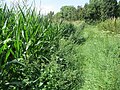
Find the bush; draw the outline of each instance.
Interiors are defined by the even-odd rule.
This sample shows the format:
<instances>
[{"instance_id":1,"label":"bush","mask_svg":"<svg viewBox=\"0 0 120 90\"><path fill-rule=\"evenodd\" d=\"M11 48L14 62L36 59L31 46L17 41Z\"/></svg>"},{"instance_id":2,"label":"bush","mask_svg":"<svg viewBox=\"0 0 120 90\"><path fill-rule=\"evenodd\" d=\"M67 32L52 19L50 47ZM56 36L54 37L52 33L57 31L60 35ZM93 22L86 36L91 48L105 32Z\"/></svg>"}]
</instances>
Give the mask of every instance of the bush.
<instances>
[{"instance_id":1,"label":"bush","mask_svg":"<svg viewBox=\"0 0 120 90\"><path fill-rule=\"evenodd\" d=\"M120 34L120 20L118 19L109 19L105 21L100 23L98 26L99 30L107 31L109 33Z\"/></svg>"},{"instance_id":2,"label":"bush","mask_svg":"<svg viewBox=\"0 0 120 90\"><path fill-rule=\"evenodd\" d=\"M59 90L80 90L76 88L80 88L84 82L82 78L83 58L83 56L77 52L79 50L76 50L77 45L72 43L71 41L63 39L61 39L60 42L59 46L59 50L56 53L57 58L57 62L60 67L60 72L59 70L60 74L62 71L61 79L63 80L59 82L62 82L62 86L64 86L60 88L63 88Z\"/></svg>"},{"instance_id":3,"label":"bush","mask_svg":"<svg viewBox=\"0 0 120 90\"><path fill-rule=\"evenodd\" d=\"M70 40L75 44L79 44L77 45L81 44L86 41L86 40L82 34L82 33L84 30L86 23L85 22L81 22L80 25L77 26L76 29L75 33L70 37Z\"/></svg>"},{"instance_id":4,"label":"bush","mask_svg":"<svg viewBox=\"0 0 120 90\"><path fill-rule=\"evenodd\" d=\"M76 30L73 24L69 23L64 23L66 22L62 23L60 29L62 30L60 31L61 33L62 38L68 39L70 36L74 34Z\"/></svg>"}]
</instances>

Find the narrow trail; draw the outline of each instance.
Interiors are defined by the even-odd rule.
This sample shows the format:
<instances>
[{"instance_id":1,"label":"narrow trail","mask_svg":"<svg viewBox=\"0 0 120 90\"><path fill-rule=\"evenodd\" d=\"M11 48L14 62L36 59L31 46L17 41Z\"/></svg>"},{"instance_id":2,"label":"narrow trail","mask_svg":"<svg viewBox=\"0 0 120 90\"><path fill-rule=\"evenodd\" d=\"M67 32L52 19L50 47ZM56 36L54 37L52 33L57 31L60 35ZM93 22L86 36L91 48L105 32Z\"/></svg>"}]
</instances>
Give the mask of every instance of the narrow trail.
<instances>
[{"instance_id":1,"label":"narrow trail","mask_svg":"<svg viewBox=\"0 0 120 90\"><path fill-rule=\"evenodd\" d=\"M88 38L86 42L81 46L79 46L80 52L85 58L84 58L83 75L84 83L81 89L79 90L120 90L117 88L120 88L120 78L119 80L120 72L120 57L119 59L120 50L119 45L120 47L120 38L117 36L108 36L102 32L98 31L97 28L98 27L87 27L89 28L85 28L84 33L85 36L88 36Z\"/></svg>"}]
</instances>

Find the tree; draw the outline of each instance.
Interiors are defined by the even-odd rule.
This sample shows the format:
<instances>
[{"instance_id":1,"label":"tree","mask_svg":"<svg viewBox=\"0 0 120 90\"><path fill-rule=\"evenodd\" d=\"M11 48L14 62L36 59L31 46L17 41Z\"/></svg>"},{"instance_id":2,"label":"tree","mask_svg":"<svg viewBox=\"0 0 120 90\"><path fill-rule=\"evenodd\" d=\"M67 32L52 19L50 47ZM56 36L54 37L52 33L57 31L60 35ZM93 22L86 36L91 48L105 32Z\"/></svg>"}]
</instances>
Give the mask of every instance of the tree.
<instances>
[{"instance_id":1,"label":"tree","mask_svg":"<svg viewBox=\"0 0 120 90\"><path fill-rule=\"evenodd\" d=\"M73 6L64 6L60 9L62 10L60 11L62 15L62 18L66 20L76 20L77 18L77 12L75 7Z\"/></svg>"},{"instance_id":2,"label":"tree","mask_svg":"<svg viewBox=\"0 0 120 90\"><path fill-rule=\"evenodd\" d=\"M117 0L101 0L101 19L104 20L108 19L109 18L117 17Z\"/></svg>"},{"instance_id":3,"label":"tree","mask_svg":"<svg viewBox=\"0 0 120 90\"><path fill-rule=\"evenodd\" d=\"M58 20L62 18L62 13L61 12L57 12L54 16L55 19Z\"/></svg>"},{"instance_id":4,"label":"tree","mask_svg":"<svg viewBox=\"0 0 120 90\"><path fill-rule=\"evenodd\" d=\"M119 0L118 5L117 16L118 17L120 17L120 2Z\"/></svg>"},{"instance_id":5,"label":"tree","mask_svg":"<svg viewBox=\"0 0 120 90\"><path fill-rule=\"evenodd\" d=\"M84 8L85 10L84 11L85 15L84 13L84 19L87 21L91 22L100 20L100 14L101 16L100 9L100 2L94 1L95 2L91 1L90 0L90 4L85 4Z\"/></svg>"},{"instance_id":6,"label":"tree","mask_svg":"<svg viewBox=\"0 0 120 90\"><path fill-rule=\"evenodd\" d=\"M101 20L103 21L109 18L113 18L119 16L117 14L118 12L117 11L118 9L117 0L90 0L89 4L85 4L84 8L85 8L84 14L85 13L84 19L87 21L93 21L91 22Z\"/></svg>"},{"instance_id":7,"label":"tree","mask_svg":"<svg viewBox=\"0 0 120 90\"><path fill-rule=\"evenodd\" d=\"M84 8L80 7L82 6L77 6L77 20L82 20L84 16Z\"/></svg>"}]
</instances>

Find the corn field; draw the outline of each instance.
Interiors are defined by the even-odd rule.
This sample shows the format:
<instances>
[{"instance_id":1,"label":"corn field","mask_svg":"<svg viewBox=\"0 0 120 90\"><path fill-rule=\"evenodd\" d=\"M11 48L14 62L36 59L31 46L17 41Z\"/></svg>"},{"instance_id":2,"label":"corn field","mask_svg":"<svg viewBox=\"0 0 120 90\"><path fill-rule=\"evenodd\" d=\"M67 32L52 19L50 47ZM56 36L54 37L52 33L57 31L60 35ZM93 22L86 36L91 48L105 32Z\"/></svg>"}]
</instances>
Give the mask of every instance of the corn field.
<instances>
[{"instance_id":1,"label":"corn field","mask_svg":"<svg viewBox=\"0 0 120 90\"><path fill-rule=\"evenodd\" d=\"M99 22L101 23L96 22L96 24L90 24L83 21L68 21L61 19L55 17L50 14L43 16L45 15L38 14L35 8L24 6L18 5L10 8L6 5L1 5L0 10L0 90L120 90L120 49L120 28L119 30L120 19L115 19L116 21L109 19L105 21Z\"/></svg>"},{"instance_id":2,"label":"corn field","mask_svg":"<svg viewBox=\"0 0 120 90\"><path fill-rule=\"evenodd\" d=\"M31 9L31 7L26 9L26 7L21 7L19 4L16 8L8 9L7 5L6 5L2 8L0 8L0 89L3 90L57 90L61 88L61 90L64 89L69 90L70 88L72 89L79 80L75 79L80 76L73 75L78 73L67 72L66 65L62 65L62 63L59 63L59 54L58 56L56 52L58 49L59 45L59 41L61 33L60 32L62 28L61 29L60 23L58 23L52 22L52 20L46 17L40 15L36 13L35 9ZM72 75L76 77L72 78L71 77ZM65 85L67 86L62 87L60 86ZM65 75L66 72L66 76L62 76ZM74 85L71 84L74 83Z\"/></svg>"}]
</instances>

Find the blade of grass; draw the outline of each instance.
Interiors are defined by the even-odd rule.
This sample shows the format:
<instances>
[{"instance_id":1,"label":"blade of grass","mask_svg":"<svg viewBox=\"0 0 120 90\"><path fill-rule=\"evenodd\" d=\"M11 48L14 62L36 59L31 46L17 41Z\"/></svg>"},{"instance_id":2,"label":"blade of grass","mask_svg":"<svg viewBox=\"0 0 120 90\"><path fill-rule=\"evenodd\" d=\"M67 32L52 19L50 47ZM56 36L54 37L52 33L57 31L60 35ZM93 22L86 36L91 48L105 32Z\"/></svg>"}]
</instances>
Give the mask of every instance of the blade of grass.
<instances>
[{"instance_id":1,"label":"blade of grass","mask_svg":"<svg viewBox=\"0 0 120 90\"><path fill-rule=\"evenodd\" d=\"M26 18L24 12L22 10L20 5L18 3L18 7L20 10L24 20L26 23Z\"/></svg>"}]
</instances>

